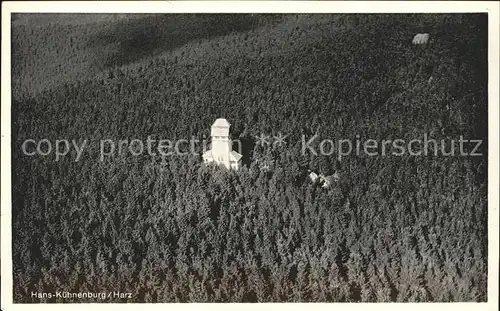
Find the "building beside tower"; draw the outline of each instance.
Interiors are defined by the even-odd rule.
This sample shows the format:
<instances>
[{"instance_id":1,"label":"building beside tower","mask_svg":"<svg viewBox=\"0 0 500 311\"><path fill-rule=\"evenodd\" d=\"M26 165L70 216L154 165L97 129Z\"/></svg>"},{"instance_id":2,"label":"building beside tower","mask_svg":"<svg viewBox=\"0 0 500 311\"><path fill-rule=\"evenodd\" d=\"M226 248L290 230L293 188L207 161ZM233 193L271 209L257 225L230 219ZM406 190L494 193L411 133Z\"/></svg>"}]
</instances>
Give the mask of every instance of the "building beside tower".
<instances>
[{"instance_id":1,"label":"building beside tower","mask_svg":"<svg viewBox=\"0 0 500 311\"><path fill-rule=\"evenodd\" d=\"M232 141L230 138L229 130L230 126L229 122L223 118L219 118L212 124L211 131L211 150L206 151L202 156L205 163L211 163L213 162L224 165L228 169L238 170L241 166L241 161L242 155L237 152L232 150Z\"/></svg>"}]
</instances>

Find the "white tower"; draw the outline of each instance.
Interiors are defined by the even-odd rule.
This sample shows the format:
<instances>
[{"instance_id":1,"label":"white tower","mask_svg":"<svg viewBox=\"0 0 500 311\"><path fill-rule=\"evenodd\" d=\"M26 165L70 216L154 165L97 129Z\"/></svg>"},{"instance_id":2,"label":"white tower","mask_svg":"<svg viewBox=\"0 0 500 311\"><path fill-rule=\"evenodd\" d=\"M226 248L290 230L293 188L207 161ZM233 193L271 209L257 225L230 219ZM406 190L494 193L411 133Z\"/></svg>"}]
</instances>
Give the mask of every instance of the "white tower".
<instances>
[{"instance_id":1,"label":"white tower","mask_svg":"<svg viewBox=\"0 0 500 311\"><path fill-rule=\"evenodd\" d=\"M224 165L228 169L233 169L237 170L241 165L241 159L242 155L232 150L232 142L230 138L229 131L230 126L229 122L225 119L219 117L213 124L211 128L211 137L212 139L211 150L207 151L203 154L203 158L205 163L209 163L213 162Z\"/></svg>"}]
</instances>

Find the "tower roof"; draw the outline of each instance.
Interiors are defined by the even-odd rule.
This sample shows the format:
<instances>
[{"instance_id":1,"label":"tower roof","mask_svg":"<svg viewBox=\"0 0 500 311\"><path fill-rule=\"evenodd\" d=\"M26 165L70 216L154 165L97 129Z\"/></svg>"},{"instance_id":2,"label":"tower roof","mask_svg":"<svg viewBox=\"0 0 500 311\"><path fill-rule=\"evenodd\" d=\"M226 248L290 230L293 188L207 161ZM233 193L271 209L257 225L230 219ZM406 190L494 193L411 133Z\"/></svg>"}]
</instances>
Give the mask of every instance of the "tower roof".
<instances>
[{"instance_id":1,"label":"tower roof","mask_svg":"<svg viewBox=\"0 0 500 311\"><path fill-rule=\"evenodd\" d=\"M215 120L215 121L212 125L212 127L230 127L230 123L225 119L223 118L219 118Z\"/></svg>"}]
</instances>

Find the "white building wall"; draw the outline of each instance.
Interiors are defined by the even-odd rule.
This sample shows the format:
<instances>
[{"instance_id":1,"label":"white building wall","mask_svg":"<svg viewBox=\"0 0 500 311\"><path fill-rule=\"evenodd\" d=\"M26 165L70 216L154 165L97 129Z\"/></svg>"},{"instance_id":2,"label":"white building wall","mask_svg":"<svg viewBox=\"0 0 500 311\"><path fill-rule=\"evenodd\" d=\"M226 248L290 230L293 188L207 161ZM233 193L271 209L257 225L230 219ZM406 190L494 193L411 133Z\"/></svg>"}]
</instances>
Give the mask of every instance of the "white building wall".
<instances>
[{"instance_id":1,"label":"white building wall","mask_svg":"<svg viewBox=\"0 0 500 311\"><path fill-rule=\"evenodd\" d=\"M217 119L212 126L211 131L211 150L204 155L205 163L213 162L224 165L227 169L231 169L238 170L241 162L235 160L234 156L232 156L232 140L230 139L229 130L230 124L224 119ZM237 154L237 159L241 158L241 155Z\"/></svg>"}]
</instances>

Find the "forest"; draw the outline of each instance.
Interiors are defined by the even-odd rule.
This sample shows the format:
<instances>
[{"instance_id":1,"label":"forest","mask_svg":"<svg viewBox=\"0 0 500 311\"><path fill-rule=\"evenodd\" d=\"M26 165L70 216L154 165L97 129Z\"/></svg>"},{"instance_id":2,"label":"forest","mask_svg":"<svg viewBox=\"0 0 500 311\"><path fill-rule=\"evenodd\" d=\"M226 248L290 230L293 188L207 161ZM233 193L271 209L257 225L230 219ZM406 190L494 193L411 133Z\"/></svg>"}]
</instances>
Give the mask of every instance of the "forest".
<instances>
[{"instance_id":1,"label":"forest","mask_svg":"<svg viewBox=\"0 0 500 311\"><path fill-rule=\"evenodd\" d=\"M487 202L487 72L487 16L483 14L179 14L17 14L12 17L12 236L14 302L350 302L487 301ZM244 166L237 172L203 164L200 156L116 156L97 161L99 148L93 144L79 162L68 156L56 161L50 157L24 155L20 147L26 139L61 139L90 140L207 138L213 121L222 116L231 123L232 138L244 141ZM333 156L314 156L301 153L300 136L316 134L324 138L412 139L426 133L436 139L483 139L482 157L446 156L347 156L340 161ZM90 300L33 297L31 292L87 292L118 291L132 294L132 298ZM341 176L328 190L309 181L308 170ZM258 134L288 134L286 145L263 147L254 141ZM413 46L410 41L417 32L429 32L432 41L424 46ZM262 161L272 164L263 170Z\"/></svg>"}]
</instances>

